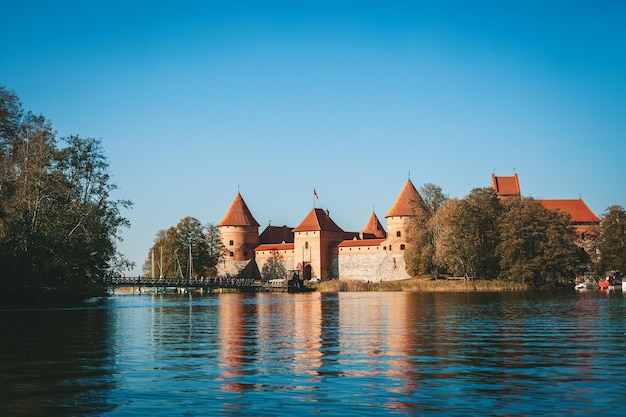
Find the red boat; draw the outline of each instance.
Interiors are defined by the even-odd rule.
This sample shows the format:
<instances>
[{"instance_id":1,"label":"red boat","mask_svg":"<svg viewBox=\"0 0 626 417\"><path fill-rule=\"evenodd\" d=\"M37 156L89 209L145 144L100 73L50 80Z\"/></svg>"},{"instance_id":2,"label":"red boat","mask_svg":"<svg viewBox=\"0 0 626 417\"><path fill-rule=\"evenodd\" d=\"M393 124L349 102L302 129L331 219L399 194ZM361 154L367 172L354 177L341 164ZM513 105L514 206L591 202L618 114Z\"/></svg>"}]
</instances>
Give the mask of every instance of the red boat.
<instances>
[{"instance_id":1,"label":"red boat","mask_svg":"<svg viewBox=\"0 0 626 417\"><path fill-rule=\"evenodd\" d=\"M616 286L621 289L622 285L622 278L621 274L617 271L612 271L607 274L606 278L598 284L600 290L615 290Z\"/></svg>"}]
</instances>

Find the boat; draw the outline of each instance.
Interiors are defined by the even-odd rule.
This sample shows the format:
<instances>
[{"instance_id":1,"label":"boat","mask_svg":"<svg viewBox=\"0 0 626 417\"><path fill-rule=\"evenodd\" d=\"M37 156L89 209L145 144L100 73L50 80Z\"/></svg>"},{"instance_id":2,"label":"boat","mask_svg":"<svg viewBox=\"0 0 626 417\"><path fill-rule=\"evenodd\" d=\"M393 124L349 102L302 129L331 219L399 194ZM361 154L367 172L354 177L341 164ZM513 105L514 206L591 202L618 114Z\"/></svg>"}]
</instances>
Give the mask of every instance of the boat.
<instances>
[{"instance_id":1,"label":"boat","mask_svg":"<svg viewBox=\"0 0 626 417\"><path fill-rule=\"evenodd\" d=\"M579 290L597 289L599 286L596 280L593 276L587 275L578 278L574 287L574 289Z\"/></svg>"},{"instance_id":2,"label":"boat","mask_svg":"<svg viewBox=\"0 0 626 417\"><path fill-rule=\"evenodd\" d=\"M601 291L602 290L609 291L613 291L617 288L622 289L623 287L623 282L621 273L618 271L609 271L606 276L605 279L598 284Z\"/></svg>"},{"instance_id":3,"label":"boat","mask_svg":"<svg viewBox=\"0 0 626 417\"><path fill-rule=\"evenodd\" d=\"M275 292L287 292L291 293L306 292L311 292L315 291L315 288L305 285L304 280L300 278L299 270L293 270L289 271L292 275L291 279L284 278L274 279L270 279L268 282L268 290Z\"/></svg>"}]
</instances>

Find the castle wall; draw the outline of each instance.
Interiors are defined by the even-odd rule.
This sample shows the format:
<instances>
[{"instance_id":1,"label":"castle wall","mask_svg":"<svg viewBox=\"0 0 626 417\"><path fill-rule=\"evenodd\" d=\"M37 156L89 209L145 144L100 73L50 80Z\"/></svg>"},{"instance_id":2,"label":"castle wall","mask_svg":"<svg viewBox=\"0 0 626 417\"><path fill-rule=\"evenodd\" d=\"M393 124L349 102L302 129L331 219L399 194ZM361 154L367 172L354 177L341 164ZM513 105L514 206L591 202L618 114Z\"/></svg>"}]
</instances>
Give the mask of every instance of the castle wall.
<instances>
[{"instance_id":1,"label":"castle wall","mask_svg":"<svg viewBox=\"0 0 626 417\"><path fill-rule=\"evenodd\" d=\"M256 251L256 260L259 270L262 271L265 264L267 262L274 257L274 253L277 253L283 262L286 271L294 269L295 258L294 257L294 249L287 249L285 250L266 250Z\"/></svg>"},{"instance_id":2,"label":"castle wall","mask_svg":"<svg viewBox=\"0 0 626 417\"><path fill-rule=\"evenodd\" d=\"M236 276L246 267L250 260L243 260L239 261L229 260L225 260L220 262L217 266L217 275L221 277L228 276Z\"/></svg>"},{"instance_id":3,"label":"castle wall","mask_svg":"<svg viewBox=\"0 0 626 417\"><path fill-rule=\"evenodd\" d=\"M339 278L345 280L355 280L376 282L389 281L404 279L408 279L409 275L406 271L406 265L403 254L390 254L386 251L355 251L353 247L353 252L344 252L340 251L338 258Z\"/></svg>"}]
</instances>

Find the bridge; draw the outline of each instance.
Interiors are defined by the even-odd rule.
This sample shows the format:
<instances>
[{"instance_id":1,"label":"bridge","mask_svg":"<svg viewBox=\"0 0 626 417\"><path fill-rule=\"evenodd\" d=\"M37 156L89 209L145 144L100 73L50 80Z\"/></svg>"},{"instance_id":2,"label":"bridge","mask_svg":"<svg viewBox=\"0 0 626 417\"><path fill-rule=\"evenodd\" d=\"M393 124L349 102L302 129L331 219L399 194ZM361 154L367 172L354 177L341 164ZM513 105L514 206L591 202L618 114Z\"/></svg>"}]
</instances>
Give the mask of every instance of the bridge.
<instances>
[{"instance_id":1,"label":"bridge","mask_svg":"<svg viewBox=\"0 0 626 417\"><path fill-rule=\"evenodd\" d=\"M262 286L249 278L222 277L208 278L166 278L144 277L139 276L137 277L113 277L106 280L106 285L111 289L126 287L138 288L141 293L141 288L149 288L159 290L163 292L169 291L182 292L188 292L196 290L200 290L204 292L208 292L225 289L252 292L265 290Z\"/></svg>"}]
</instances>

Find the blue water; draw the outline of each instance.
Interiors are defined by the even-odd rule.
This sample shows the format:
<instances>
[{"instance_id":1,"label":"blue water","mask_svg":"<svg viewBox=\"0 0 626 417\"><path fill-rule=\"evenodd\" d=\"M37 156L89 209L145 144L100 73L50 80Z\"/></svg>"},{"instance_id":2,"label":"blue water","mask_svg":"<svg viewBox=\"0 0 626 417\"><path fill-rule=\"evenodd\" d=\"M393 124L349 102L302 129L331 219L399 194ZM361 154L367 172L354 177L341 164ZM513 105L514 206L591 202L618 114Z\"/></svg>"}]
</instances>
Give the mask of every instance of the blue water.
<instances>
[{"instance_id":1,"label":"blue water","mask_svg":"<svg viewBox=\"0 0 626 417\"><path fill-rule=\"evenodd\" d=\"M0 415L94 415L113 416L226 415L302 416L313 415L444 415L448 416L623 415L626 404L626 294L564 291L557 293L393 293L161 295L122 295L63 306L28 306L0 309Z\"/></svg>"}]
</instances>

